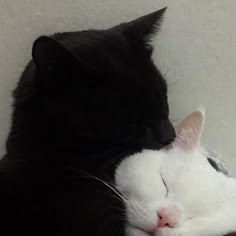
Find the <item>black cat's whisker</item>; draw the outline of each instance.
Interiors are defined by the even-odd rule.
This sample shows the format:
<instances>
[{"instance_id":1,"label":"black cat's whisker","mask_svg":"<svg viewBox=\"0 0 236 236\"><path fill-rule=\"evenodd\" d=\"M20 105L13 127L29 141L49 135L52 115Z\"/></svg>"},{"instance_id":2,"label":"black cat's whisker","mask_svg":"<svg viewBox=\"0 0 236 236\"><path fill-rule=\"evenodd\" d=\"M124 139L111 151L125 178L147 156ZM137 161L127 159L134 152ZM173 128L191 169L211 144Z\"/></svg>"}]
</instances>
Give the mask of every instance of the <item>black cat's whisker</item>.
<instances>
[{"instance_id":1,"label":"black cat's whisker","mask_svg":"<svg viewBox=\"0 0 236 236\"><path fill-rule=\"evenodd\" d=\"M173 89L176 89L174 88L178 85L182 85L182 83L180 83L185 81L182 79L178 79L180 80L171 81L171 83L168 83L168 89L169 91Z\"/></svg>"},{"instance_id":2,"label":"black cat's whisker","mask_svg":"<svg viewBox=\"0 0 236 236\"><path fill-rule=\"evenodd\" d=\"M125 218L120 215L112 215L105 218L107 220L116 220L123 221Z\"/></svg>"},{"instance_id":3,"label":"black cat's whisker","mask_svg":"<svg viewBox=\"0 0 236 236\"><path fill-rule=\"evenodd\" d=\"M117 207L109 207L109 210L115 210L120 212L118 213L122 216L125 216L126 212L125 209L121 209Z\"/></svg>"},{"instance_id":4,"label":"black cat's whisker","mask_svg":"<svg viewBox=\"0 0 236 236\"><path fill-rule=\"evenodd\" d=\"M172 67L171 65L164 74L163 76L165 79L167 75Z\"/></svg>"}]
</instances>

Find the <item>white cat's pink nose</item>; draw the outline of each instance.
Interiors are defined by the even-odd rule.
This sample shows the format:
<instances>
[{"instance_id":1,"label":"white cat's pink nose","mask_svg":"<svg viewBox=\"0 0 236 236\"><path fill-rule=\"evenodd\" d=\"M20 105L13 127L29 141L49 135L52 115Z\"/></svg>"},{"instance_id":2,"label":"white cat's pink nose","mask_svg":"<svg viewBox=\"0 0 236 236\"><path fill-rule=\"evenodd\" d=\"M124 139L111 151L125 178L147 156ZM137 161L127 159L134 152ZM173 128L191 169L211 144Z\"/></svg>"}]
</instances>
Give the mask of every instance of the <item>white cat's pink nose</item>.
<instances>
[{"instance_id":1,"label":"white cat's pink nose","mask_svg":"<svg viewBox=\"0 0 236 236\"><path fill-rule=\"evenodd\" d=\"M157 213L159 218L158 221L157 228L166 227L175 227L177 223L178 219L179 212L176 211L176 209L166 208L161 208L163 209L159 209Z\"/></svg>"}]
</instances>

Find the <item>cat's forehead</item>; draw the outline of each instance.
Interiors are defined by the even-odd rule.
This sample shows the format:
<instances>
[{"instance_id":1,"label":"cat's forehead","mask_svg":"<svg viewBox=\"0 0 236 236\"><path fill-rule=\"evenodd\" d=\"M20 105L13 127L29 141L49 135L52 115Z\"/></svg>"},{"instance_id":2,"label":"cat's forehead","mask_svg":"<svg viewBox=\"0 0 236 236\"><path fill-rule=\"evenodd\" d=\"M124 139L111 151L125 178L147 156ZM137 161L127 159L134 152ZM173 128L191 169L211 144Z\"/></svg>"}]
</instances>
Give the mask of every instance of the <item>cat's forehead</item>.
<instances>
[{"instance_id":1,"label":"cat's forehead","mask_svg":"<svg viewBox=\"0 0 236 236\"><path fill-rule=\"evenodd\" d=\"M134 155L128 157L122 161L119 167L120 171L125 171L130 170L130 173L132 169L136 171L141 170L147 168L150 170L157 169L156 167L160 167L164 156L166 155L165 152L161 151L160 151L145 150L140 153L138 153Z\"/></svg>"},{"instance_id":2,"label":"cat's forehead","mask_svg":"<svg viewBox=\"0 0 236 236\"><path fill-rule=\"evenodd\" d=\"M178 149L168 151L152 151L146 150L141 153L128 157L123 161L121 163L117 170L116 176L118 181L120 178L121 180L125 179L122 177L126 176L126 179L132 179L132 182L146 182L144 181L153 182L158 176L162 175L167 178L171 178L175 179L179 177L179 173L184 173L186 177L191 175L191 179L195 177L191 173L199 173L203 172L206 173L214 171L207 161L205 157L199 152L192 152L186 153Z\"/></svg>"},{"instance_id":3,"label":"cat's forehead","mask_svg":"<svg viewBox=\"0 0 236 236\"><path fill-rule=\"evenodd\" d=\"M69 50L75 54L80 58L84 60L89 59L90 63L94 58L95 62L99 63L99 59L105 58L108 60L110 56L114 56L122 58L126 57L131 54L132 49L124 38L119 34L115 34L106 30L85 30L87 31L72 32L68 32L54 35L54 37L59 41Z\"/></svg>"},{"instance_id":4,"label":"cat's forehead","mask_svg":"<svg viewBox=\"0 0 236 236\"><path fill-rule=\"evenodd\" d=\"M138 185L143 182L147 182L146 183L154 181L157 177L162 164L164 153L165 152L161 152L145 150L141 153L136 154L132 156L128 157L122 161L116 171L116 183L123 186L125 184L123 183L130 185L128 186L135 185L139 186ZM128 184L127 180L129 180Z\"/></svg>"}]
</instances>

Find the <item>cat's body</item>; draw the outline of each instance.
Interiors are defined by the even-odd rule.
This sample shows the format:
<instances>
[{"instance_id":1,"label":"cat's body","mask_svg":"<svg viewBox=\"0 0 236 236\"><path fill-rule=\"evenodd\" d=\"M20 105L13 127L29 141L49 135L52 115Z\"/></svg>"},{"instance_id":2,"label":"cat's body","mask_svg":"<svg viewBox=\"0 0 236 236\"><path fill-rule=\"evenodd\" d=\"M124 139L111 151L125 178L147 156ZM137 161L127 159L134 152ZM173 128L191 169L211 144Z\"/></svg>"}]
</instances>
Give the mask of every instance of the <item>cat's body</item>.
<instances>
[{"instance_id":1,"label":"cat's body","mask_svg":"<svg viewBox=\"0 0 236 236\"><path fill-rule=\"evenodd\" d=\"M157 236L220 236L231 234L236 236L236 202L236 179L231 178L224 174L215 170L210 164L206 157L198 146L199 139L203 123L203 115L199 111L191 115L182 122L177 128L177 137L172 148L167 150L153 151L146 151L129 157L122 161L116 172L116 181L117 187L125 197L127 225L127 236L146 236L150 235Z\"/></svg>"},{"instance_id":2,"label":"cat's body","mask_svg":"<svg viewBox=\"0 0 236 236\"><path fill-rule=\"evenodd\" d=\"M28 65L22 75L14 94L14 106L11 129L7 142L7 152L0 164L0 235L8 236L31 235L54 235L58 236L93 235L124 235L122 212L123 204L115 198L109 188L90 176L91 174L106 180L112 181L116 165L123 157L136 152L145 147L158 149L175 138L174 130L168 118L167 90L165 81L151 59L151 48L148 42L150 37L160 24L164 9L128 23L125 23L107 30L93 30L56 34L49 37L43 36L35 41L32 53L33 59Z\"/></svg>"}]
</instances>

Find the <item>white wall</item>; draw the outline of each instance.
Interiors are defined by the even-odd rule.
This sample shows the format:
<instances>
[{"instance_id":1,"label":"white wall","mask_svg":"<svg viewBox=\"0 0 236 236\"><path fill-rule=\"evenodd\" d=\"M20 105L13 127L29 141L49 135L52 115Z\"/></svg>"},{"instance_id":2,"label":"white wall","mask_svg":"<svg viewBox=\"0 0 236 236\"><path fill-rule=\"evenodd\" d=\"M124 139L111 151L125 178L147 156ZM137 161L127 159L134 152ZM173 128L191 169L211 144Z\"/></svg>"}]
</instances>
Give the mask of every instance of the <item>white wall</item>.
<instances>
[{"instance_id":1,"label":"white wall","mask_svg":"<svg viewBox=\"0 0 236 236\"><path fill-rule=\"evenodd\" d=\"M56 31L62 31L79 30L89 28L101 28L108 27L120 22L129 20L155 10L164 6L168 6L167 12L162 31L154 41L155 47L154 58L163 73L167 77L169 85L169 99L172 119L174 123L179 120L185 115L201 105L205 106L207 114L206 128L204 134L204 142L210 145L223 154L230 170L236 177L236 121L236 88L235 84L236 66L236 0L230 0L141 0L23 0L19 1L13 0L0 0L0 128L0 154L4 154L4 143L9 128L10 106L12 101L10 95L26 63L31 58L31 46L34 38L42 34L50 34Z\"/></svg>"}]
</instances>

